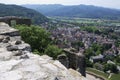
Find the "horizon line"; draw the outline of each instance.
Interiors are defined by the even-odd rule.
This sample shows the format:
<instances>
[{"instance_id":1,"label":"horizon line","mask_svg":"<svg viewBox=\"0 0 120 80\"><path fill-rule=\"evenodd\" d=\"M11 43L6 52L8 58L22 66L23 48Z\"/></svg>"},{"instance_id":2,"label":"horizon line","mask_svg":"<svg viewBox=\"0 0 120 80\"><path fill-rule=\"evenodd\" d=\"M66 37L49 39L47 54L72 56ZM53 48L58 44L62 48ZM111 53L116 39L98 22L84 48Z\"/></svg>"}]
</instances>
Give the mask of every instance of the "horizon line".
<instances>
[{"instance_id":1,"label":"horizon line","mask_svg":"<svg viewBox=\"0 0 120 80\"><path fill-rule=\"evenodd\" d=\"M0 3L0 4L11 5L19 5L17 6L26 5L57 5L70 6L77 6L81 5L92 6L105 8L113 9L120 10L120 8L114 8L102 6L95 5L87 4L61 4L55 3L51 4L53 3L44 4L40 4L36 3L38 4L35 3L31 4L33 3L29 3L23 4L25 3L21 4L17 4L13 3L13 4L4 3Z\"/></svg>"}]
</instances>

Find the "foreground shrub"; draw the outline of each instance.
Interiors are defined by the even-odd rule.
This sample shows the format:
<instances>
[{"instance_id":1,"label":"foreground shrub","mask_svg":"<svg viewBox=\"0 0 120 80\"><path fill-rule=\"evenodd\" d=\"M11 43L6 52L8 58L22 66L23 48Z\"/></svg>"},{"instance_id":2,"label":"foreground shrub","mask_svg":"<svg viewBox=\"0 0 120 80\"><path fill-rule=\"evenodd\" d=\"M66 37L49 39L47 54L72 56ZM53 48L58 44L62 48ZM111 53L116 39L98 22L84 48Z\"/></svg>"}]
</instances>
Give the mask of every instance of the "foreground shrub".
<instances>
[{"instance_id":1,"label":"foreground shrub","mask_svg":"<svg viewBox=\"0 0 120 80\"><path fill-rule=\"evenodd\" d=\"M52 59L56 59L58 55L60 55L62 52L63 51L56 46L54 45L48 45L48 46L45 50L45 54L49 55L49 56L54 58Z\"/></svg>"},{"instance_id":2,"label":"foreground shrub","mask_svg":"<svg viewBox=\"0 0 120 80\"><path fill-rule=\"evenodd\" d=\"M50 38L49 37L50 33L46 32L46 30L44 30L44 29L37 26L30 26L30 27L23 25L19 25L15 28L19 29L20 33L22 38L25 42L30 44L32 48L32 51L36 50L35 49L42 53L43 53L46 48L47 48L48 44L52 43L51 42Z\"/></svg>"},{"instance_id":3,"label":"foreground shrub","mask_svg":"<svg viewBox=\"0 0 120 80\"><path fill-rule=\"evenodd\" d=\"M58 55L62 53L62 50L58 48L58 47L51 44L52 42L49 36L50 36L50 33L49 33L44 29L37 26L31 26L29 27L25 25L19 25L15 27L20 31L20 33L22 38L25 42L30 44L32 48L32 50L34 54L43 55L45 54L51 57L53 57L53 59L56 59Z\"/></svg>"}]
</instances>

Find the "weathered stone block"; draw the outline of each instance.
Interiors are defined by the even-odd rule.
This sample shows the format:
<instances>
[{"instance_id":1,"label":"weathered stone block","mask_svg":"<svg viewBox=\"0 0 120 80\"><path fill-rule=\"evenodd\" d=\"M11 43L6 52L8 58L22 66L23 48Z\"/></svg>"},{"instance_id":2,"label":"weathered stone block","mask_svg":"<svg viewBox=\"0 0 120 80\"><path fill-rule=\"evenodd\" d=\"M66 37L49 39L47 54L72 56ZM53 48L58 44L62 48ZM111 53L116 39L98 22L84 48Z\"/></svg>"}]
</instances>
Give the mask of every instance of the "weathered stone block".
<instances>
[{"instance_id":1,"label":"weathered stone block","mask_svg":"<svg viewBox=\"0 0 120 80\"><path fill-rule=\"evenodd\" d=\"M8 51L14 51L18 50L18 46L12 45L6 47Z\"/></svg>"}]
</instances>

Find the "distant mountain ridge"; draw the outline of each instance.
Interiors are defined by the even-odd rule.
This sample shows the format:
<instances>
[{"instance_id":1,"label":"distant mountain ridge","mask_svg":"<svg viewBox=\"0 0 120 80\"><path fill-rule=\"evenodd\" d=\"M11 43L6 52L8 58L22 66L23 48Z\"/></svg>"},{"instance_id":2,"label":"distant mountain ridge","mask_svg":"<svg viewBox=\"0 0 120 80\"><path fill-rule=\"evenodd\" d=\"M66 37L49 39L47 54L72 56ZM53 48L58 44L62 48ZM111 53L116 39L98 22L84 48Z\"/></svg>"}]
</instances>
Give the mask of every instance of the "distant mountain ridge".
<instances>
[{"instance_id":1,"label":"distant mountain ridge","mask_svg":"<svg viewBox=\"0 0 120 80\"><path fill-rule=\"evenodd\" d=\"M10 5L0 4L0 17L7 16L16 16L26 18L31 18L34 24L38 24L43 23L49 20L45 17L45 16L38 12L34 10L19 6L15 5Z\"/></svg>"},{"instance_id":2,"label":"distant mountain ridge","mask_svg":"<svg viewBox=\"0 0 120 80\"><path fill-rule=\"evenodd\" d=\"M32 5L27 4L25 5L21 5L24 7L28 8L33 9L42 13L43 14L47 14L47 13L52 11L63 7L63 5L58 4L48 5L50 4L46 5L48 4L44 5L30 4Z\"/></svg>"},{"instance_id":3,"label":"distant mountain ridge","mask_svg":"<svg viewBox=\"0 0 120 80\"><path fill-rule=\"evenodd\" d=\"M112 9L100 7L89 5L75 5L67 6L56 4L54 5L22 5L22 6L33 9L42 13L47 16L56 16L69 17L73 17L88 18L93 18L108 19L116 19L120 20L120 10L114 9Z\"/></svg>"}]
</instances>

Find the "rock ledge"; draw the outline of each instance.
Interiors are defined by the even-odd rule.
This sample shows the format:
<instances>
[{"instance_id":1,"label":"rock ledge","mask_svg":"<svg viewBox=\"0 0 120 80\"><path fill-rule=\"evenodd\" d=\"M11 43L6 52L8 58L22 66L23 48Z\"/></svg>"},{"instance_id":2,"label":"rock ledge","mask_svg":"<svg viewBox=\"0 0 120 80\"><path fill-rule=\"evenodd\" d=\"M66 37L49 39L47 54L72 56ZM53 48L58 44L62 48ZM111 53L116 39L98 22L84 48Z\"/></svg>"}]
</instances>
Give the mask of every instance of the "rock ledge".
<instances>
[{"instance_id":1,"label":"rock ledge","mask_svg":"<svg viewBox=\"0 0 120 80\"><path fill-rule=\"evenodd\" d=\"M41 56L37 55L31 53L31 50L30 45L21 40L21 37L17 35L13 35L13 33L16 34L20 33L15 29L11 28L6 24L4 23L0 23L0 56L0 80L88 80L85 77L81 76L81 74L76 71L72 70L73 69L68 69L62 65L59 61L55 60L52 60L52 58L46 55ZM5 28L4 29L4 30L1 29Z\"/></svg>"}]
</instances>

